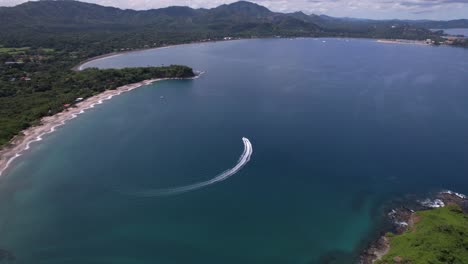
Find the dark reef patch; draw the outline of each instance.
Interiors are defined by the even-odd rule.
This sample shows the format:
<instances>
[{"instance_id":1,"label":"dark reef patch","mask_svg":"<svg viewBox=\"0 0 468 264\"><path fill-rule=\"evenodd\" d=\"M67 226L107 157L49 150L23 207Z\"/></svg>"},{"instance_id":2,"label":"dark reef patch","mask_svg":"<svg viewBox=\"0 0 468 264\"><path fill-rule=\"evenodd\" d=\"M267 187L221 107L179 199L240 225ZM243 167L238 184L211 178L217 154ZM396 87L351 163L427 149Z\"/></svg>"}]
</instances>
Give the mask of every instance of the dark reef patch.
<instances>
[{"instance_id":1,"label":"dark reef patch","mask_svg":"<svg viewBox=\"0 0 468 264\"><path fill-rule=\"evenodd\" d=\"M15 261L16 259L12 252L6 250L0 249L0 260L1 262L5 261L12 262L10 261Z\"/></svg>"},{"instance_id":2,"label":"dark reef patch","mask_svg":"<svg viewBox=\"0 0 468 264\"><path fill-rule=\"evenodd\" d=\"M352 208L354 212L358 212L362 210L365 206L366 204L369 200L373 193L372 191L366 190L361 190L355 195L353 197L351 201L351 208Z\"/></svg>"},{"instance_id":3,"label":"dark reef patch","mask_svg":"<svg viewBox=\"0 0 468 264\"><path fill-rule=\"evenodd\" d=\"M341 250L333 250L326 253L319 257L318 262L320 264L349 264L350 259L355 259L355 257L352 252L349 252ZM311 262L311 264L314 263L318 263L316 262Z\"/></svg>"}]
</instances>

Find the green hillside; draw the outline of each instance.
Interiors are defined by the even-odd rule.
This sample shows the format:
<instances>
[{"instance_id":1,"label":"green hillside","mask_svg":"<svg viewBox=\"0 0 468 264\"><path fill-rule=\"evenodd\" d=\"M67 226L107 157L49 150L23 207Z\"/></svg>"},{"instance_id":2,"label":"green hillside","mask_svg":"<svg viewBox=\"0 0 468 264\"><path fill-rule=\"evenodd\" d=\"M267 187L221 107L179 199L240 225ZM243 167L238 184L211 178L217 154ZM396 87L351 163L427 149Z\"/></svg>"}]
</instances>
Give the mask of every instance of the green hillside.
<instances>
[{"instance_id":1,"label":"green hillside","mask_svg":"<svg viewBox=\"0 0 468 264\"><path fill-rule=\"evenodd\" d=\"M436 38L435 34L424 28L414 26L406 22L401 22L395 27L395 22L384 21L346 20L324 16L308 15L299 12L290 14L273 12L262 6L253 3L242 1L209 9L194 9L187 7L172 7L142 11L126 10L75 1L56 1L47 0L30 2L13 7L0 7L0 40L4 46L34 45L54 48L76 50L76 43L82 49L90 49L97 50L101 53L123 48L153 46L207 39L219 39L226 36L243 37L300 36L304 37L319 36L337 36L383 38L398 38L417 39ZM97 42L101 45L91 45Z\"/></svg>"},{"instance_id":2,"label":"green hillside","mask_svg":"<svg viewBox=\"0 0 468 264\"><path fill-rule=\"evenodd\" d=\"M449 263L458 264L468 263L468 215L463 213L459 206L455 205L449 205L450 206L425 211L421 211L416 214L419 220L410 230L401 235L397 235L391 238L389 253L384 256L382 260L377 262L381 264L399 263L426 264L430 263L437 264Z\"/></svg>"}]
</instances>

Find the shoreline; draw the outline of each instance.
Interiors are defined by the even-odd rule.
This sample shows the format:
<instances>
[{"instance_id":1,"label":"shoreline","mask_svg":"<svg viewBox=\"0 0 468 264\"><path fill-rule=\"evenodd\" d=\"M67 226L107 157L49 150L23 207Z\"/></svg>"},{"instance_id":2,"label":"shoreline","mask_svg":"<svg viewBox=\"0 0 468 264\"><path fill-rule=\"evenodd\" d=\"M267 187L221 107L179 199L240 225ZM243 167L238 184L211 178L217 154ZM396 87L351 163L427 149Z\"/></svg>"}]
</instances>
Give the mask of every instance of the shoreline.
<instances>
[{"instance_id":1,"label":"shoreline","mask_svg":"<svg viewBox=\"0 0 468 264\"><path fill-rule=\"evenodd\" d=\"M40 125L30 127L22 131L16 136L6 145L0 148L0 176L2 176L16 159L23 155L23 153L31 148L31 144L43 140L42 136L55 132L57 127L65 125L67 121L74 119L85 112L86 110L91 109L105 101L112 99L113 97L156 82L168 80L193 79L199 78L200 74L199 74L194 77L188 78L162 78L146 80L139 82L122 86L112 90L107 90L94 96L87 98L71 107L53 115L44 117L40 121Z\"/></svg>"},{"instance_id":2,"label":"shoreline","mask_svg":"<svg viewBox=\"0 0 468 264\"><path fill-rule=\"evenodd\" d=\"M417 199L415 200L411 199L385 210L385 219L392 224L389 226L381 227L379 231L380 235L372 241L361 251L358 263L363 264L372 264L380 260L391 251L391 238L388 234L390 233L395 236L401 235L413 229L416 223L420 222L420 218L417 214L418 212L431 210L455 204L461 207L461 208L464 213L468 213L468 198L466 195L448 190L443 190L431 195L430 197L422 200Z\"/></svg>"},{"instance_id":3,"label":"shoreline","mask_svg":"<svg viewBox=\"0 0 468 264\"><path fill-rule=\"evenodd\" d=\"M141 52L146 51L157 50L161 49L178 47L179 46L192 45L208 43L212 43L232 41L250 39L254 39L252 38L235 38L237 39L225 40L220 40L200 41L196 41L188 43L173 44L171 45L156 47L152 47L136 49L132 50L120 51L104 54L93 57L90 58L80 62L75 66L71 69L74 71L80 71L84 70L84 66L89 63L92 62L113 57L121 56L127 54Z\"/></svg>"},{"instance_id":4,"label":"shoreline","mask_svg":"<svg viewBox=\"0 0 468 264\"><path fill-rule=\"evenodd\" d=\"M414 45L418 45L431 46L431 44L429 44L424 41L413 40L397 39L378 39L375 41L379 43L390 44L397 44Z\"/></svg>"},{"instance_id":5,"label":"shoreline","mask_svg":"<svg viewBox=\"0 0 468 264\"><path fill-rule=\"evenodd\" d=\"M74 71L82 71L85 65L91 62L100 60L132 53L162 49L188 45L192 45L208 43L212 43L232 41L246 40L261 39L275 39L275 37L266 37L264 38L237 38L229 40L224 40L196 41L189 43L185 43L156 47L150 47L124 51L120 51L99 55L82 61L71 69ZM419 45L432 46L422 41L415 40L395 39L383 39L367 38L345 37L291 37L295 39L298 38L322 39L326 38L347 39L366 39L373 40L378 43L395 44L404 44ZM290 37L280 37L283 39L290 39Z\"/></svg>"}]
</instances>

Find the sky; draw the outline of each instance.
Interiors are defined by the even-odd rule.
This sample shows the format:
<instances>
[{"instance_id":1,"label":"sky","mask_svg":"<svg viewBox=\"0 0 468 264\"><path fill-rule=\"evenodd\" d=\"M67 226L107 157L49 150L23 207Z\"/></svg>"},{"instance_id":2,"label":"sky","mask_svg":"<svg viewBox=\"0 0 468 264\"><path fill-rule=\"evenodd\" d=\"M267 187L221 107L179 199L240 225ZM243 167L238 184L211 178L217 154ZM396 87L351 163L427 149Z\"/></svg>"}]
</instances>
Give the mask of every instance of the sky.
<instances>
[{"instance_id":1,"label":"sky","mask_svg":"<svg viewBox=\"0 0 468 264\"><path fill-rule=\"evenodd\" d=\"M308 14L323 14L340 17L370 18L377 19L389 19L393 18L404 19L437 19L444 20L464 18L468 18L468 0L250 0L277 12L289 12L302 11ZM141 10L178 5L179 6L189 6L195 8L211 8L223 4L235 2L237 0L81 0L81 1L122 8ZM0 6L13 6L27 1L25 0L0 0Z\"/></svg>"}]
</instances>

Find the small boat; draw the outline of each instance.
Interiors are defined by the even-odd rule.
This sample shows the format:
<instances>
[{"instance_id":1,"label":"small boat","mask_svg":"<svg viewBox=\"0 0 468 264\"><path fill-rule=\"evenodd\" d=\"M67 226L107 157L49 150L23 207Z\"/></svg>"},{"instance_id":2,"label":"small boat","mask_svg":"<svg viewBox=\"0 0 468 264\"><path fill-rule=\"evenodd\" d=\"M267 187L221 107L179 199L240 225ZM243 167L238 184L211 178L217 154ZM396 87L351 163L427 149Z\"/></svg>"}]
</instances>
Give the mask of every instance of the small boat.
<instances>
[{"instance_id":1,"label":"small boat","mask_svg":"<svg viewBox=\"0 0 468 264\"><path fill-rule=\"evenodd\" d=\"M160 96L160 99L164 99L164 96Z\"/></svg>"}]
</instances>

